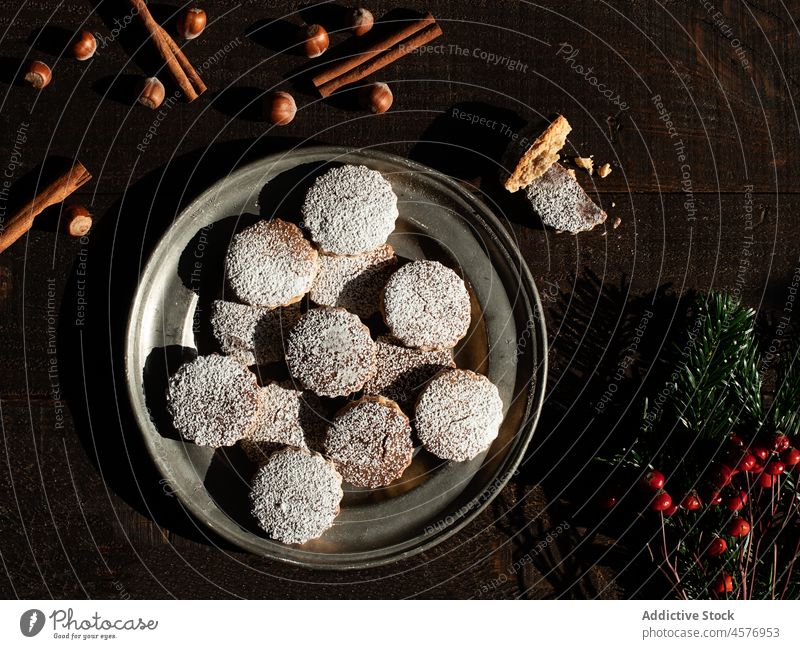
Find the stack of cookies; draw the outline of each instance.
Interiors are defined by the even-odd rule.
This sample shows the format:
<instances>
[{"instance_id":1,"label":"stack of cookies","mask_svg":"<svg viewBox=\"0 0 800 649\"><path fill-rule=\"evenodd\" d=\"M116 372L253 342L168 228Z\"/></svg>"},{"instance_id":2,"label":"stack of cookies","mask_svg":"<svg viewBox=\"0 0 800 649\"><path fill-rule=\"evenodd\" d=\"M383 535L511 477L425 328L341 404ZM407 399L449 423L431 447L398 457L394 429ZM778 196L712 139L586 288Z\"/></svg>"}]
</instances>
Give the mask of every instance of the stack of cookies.
<instances>
[{"instance_id":1,"label":"stack of cookies","mask_svg":"<svg viewBox=\"0 0 800 649\"><path fill-rule=\"evenodd\" d=\"M321 536L339 513L343 481L358 488L377 489L399 480L412 461L415 437L426 450L444 460L467 462L486 450L497 436L504 415L498 389L484 376L455 367L452 348L467 334L471 321L471 298L462 277L436 261L399 262L387 240L398 216L397 197L383 175L364 166L344 165L320 175L307 192L301 211L301 227L277 218L257 223L234 236L225 261L226 285L234 301L217 300L211 307L211 327L222 353L201 356L181 367L168 384L168 405L175 427L185 439L202 446L223 447L239 443L249 458L259 465L251 484L252 511L262 529L273 539L295 545ZM277 363L284 365L291 379L261 383L252 369Z\"/></svg>"}]
</instances>

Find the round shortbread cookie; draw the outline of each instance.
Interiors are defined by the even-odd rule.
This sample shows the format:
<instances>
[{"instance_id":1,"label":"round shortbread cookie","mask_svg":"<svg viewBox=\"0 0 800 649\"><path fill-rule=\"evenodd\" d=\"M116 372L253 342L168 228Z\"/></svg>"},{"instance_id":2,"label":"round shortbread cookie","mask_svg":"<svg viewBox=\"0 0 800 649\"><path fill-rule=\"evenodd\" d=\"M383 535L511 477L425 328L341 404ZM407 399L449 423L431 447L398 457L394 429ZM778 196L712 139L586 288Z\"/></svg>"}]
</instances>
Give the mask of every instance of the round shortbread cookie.
<instances>
[{"instance_id":1,"label":"round shortbread cookie","mask_svg":"<svg viewBox=\"0 0 800 649\"><path fill-rule=\"evenodd\" d=\"M331 526L340 509L340 502L343 496L341 485L342 479L332 463L318 454L299 449L287 448L273 453L254 475L251 485L252 512L261 528L273 539L288 544L299 544L318 537Z\"/></svg>"},{"instance_id":2,"label":"round shortbread cookie","mask_svg":"<svg viewBox=\"0 0 800 649\"><path fill-rule=\"evenodd\" d=\"M412 461L413 445L411 439L411 427L408 419L395 402L381 397L366 397L344 407L334 418L326 440L326 452L334 462L346 482L359 487L375 488L388 485L399 478Z\"/></svg>"},{"instance_id":3,"label":"round shortbread cookie","mask_svg":"<svg viewBox=\"0 0 800 649\"><path fill-rule=\"evenodd\" d=\"M427 351L404 347L388 336L381 336L377 338L376 372L363 388L366 394L381 395L397 402L402 407L413 406L420 392L431 378L443 369L455 367L452 350Z\"/></svg>"},{"instance_id":4,"label":"round shortbread cookie","mask_svg":"<svg viewBox=\"0 0 800 649\"><path fill-rule=\"evenodd\" d=\"M397 270L390 278L384 290L382 306L385 321L394 337L405 346L428 350L452 348L468 331L471 319L470 297L463 280L452 270L439 262L424 260L409 263Z\"/></svg>"},{"instance_id":5,"label":"round shortbread cookie","mask_svg":"<svg viewBox=\"0 0 800 649\"><path fill-rule=\"evenodd\" d=\"M336 306L344 308L366 319L380 310L380 295L389 277L397 266L397 260L392 247L387 243L369 252L354 256L330 255L326 254L320 255L320 270L309 296L312 301L322 306Z\"/></svg>"},{"instance_id":6,"label":"round shortbread cookie","mask_svg":"<svg viewBox=\"0 0 800 649\"><path fill-rule=\"evenodd\" d=\"M286 360L291 375L305 387L319 395L329 397L346 396L361 389L375 371L376 346L368 329L357 316L342 308L313 308L302 316L290 333L288 342Z\"/></svg>"},{"instance_id":7,"label":"round shortbread cookie","mask_svg":"<svg viewBox=\"0 0 800 649\"><path fill-rule=\"evenodd\" d=\"M252 306L215 299L211 306L210 320L213 333L220 346L222 352L233 357L244 365L267 364L283 360L285 355L285 342L289 332L299 319L301 314L299 306L293 305L285 308L273 309Z\"/></svg>"},{"instance_id":8,"label":"round shortbread cookie","mask_svg":"<svg viewBox=\"0 0 800 649\"><path fill-rule=\"evenodd\" d=\"M291 446L304 449L321 450L323 446L327 420L319 397L308 391L295 389L290 382L270 384L259 389L260 411L255 427L240 443L248 458L254 462L263 462L268 455L284 446Z\"/></svg>"},{"instance_id":9,"label":"round shortbread cookie","mask_svg":"<svg viewBox=\"0 0 800 649\"><path fill-rule=\"evenodd\" d=\"M418 399L415 412L415 424L419 438L427 450L442 459L458 461L470 460L489 447L497 436L503 419L503 404L496 386L485 377L468 370L451 369L443 371L430 381Z\"/></svg>"},{"instance_id":10,"label":"round shortbread cookie","mask_svg":"<svg viewBox=\"0 0 800 649\"><path fill-rule=\"evenodd\" d=\"M298 302L310 289L319 269L318 253L296 225L277 219L257 222L234 236L226 256L225 267L227 281L236 299L250 305L273 308Z\"/></svg>"},{"instance_id":11,"label":"round shortbread cookie","mask_svg":"<svg viewBox=\"0 0 800 649\"><path fill-rule=\"evenodd\" d=\"M385 242L394 228L398 214L397 199L390 184L380 173L362 165L345 165L330 170L317 178L307 193L301 209L303 224L313 240L324 252L340 255L355 255L372 250Z\"/></svg>"},{"instance_id":12,"label":"round shortbread cookie","mask_svg":"<svg viewBox=\"0 0 800 649\"><path fill-rule=\"evenodd\" d=\"M252 430L259 415L258 385L254 374L232 358L219 355L200 356L184 365L169 379L167 393L168 409L173 419L174 426L184 438L202 446L219 447L232 445Z\"/></svg>"}]
</instances>

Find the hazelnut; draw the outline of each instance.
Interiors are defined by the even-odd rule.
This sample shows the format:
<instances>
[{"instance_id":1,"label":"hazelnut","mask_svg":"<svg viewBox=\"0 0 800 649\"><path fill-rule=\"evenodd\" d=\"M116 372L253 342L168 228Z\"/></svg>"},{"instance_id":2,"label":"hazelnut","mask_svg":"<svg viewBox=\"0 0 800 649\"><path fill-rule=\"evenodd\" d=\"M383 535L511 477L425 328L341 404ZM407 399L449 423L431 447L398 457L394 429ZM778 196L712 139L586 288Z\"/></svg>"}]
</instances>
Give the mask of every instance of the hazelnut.
<instances>
[{"instance_id":1,"label":"hazelnut","mask_svg":"<svg viewBox=\"0 0 800 649\"><path fill-rule=\"evenodd\" d=\"M360 102L363 107L368 109L374 113L384 113L391 107L393 100L393 95L391 90L387 84L382 82L378 82L363 87L360 91Z\"/></svg>"},{"instance_id":2,"label":"hazelnut","mask_svg":"<svg viewBox=\"0 0 800 649\"><path fill-rule=\"evenodd\" d=\"M294 119L296 112L296 104L294 98L289 93L282 91L277 91L269 94L265 100L265 116L268 121L276 125L285 125L290 123Z\"/></svg>"},{"instance_id":3,"label":"hazelnut","mask_svg":"<svg viewBox=\"0 0 800 649\"><path fill-rule=\"evenodd\" d=\"M74 58L80 61L84 61L89 59L95 54L97 47L97 43L93 34L89 31L83 30L77 36L72 45L71 50Z\"/></svg>"},{"instance_id":4,"label":"hazelnut","mask_svg":"<svg viewBox=\"0 0 800 649\"><path fill-rule=\"evenodd\" d=\"M28 66L24 76L24 80L36 89L44 89L51 81L52 75L50 67L42 61L33 61Z\"/></svg>"},{"instance_id":5,"label":"hazelnut","mask_svg":"<svg viewBox=\"0 0 800 649\"><path fill-rule=\"evenodd\" d=\"M86 235L91 228L93 222L92 217L87 208L82 205L70 205L65 211L66 227L68 234L74 237L81 237Z\"/></svg>"},{"instance_id":6,"label":"hazelnut","mask_svg":"<svg viewBox=\"0 0 800 649\"><path fill-rule=\"evenodd\" d=\"M314 24L306 27L302 32L302 44L305 54L310 58L318 57L326 51L329 45L329 39L328 32L320 25Z\"/></svg>"},{"instance_id":7,"label":"hazelnut","mask_svg":"<svg viewBox=\"0 0 800 649\"><path fill-rule=\"evenodd\" d=\"M205 11L198 8L188 8L178 17L177 26L178 32L180 36L188 40L198 37L205 29L207 20Z\"/></svg>"},{"instance_id":8,"label":"hazelnut","mask_svg":"<svg viewBox=\"0 0 800 649\"><path fill-rule=\"evenodd\" d=\"M138 99L139 103L151 109L157 109L162 103L165 97L165 89L161 81L155 77L145 79L142 83L141 90Z\"/></svg>"},{"instance_id":9,"label":"hazelnut","mask_svg":"<svg viewBox=\"0 0 800 649\"><path fill-rule=\"evenodd\" d=\"M356 36L361 36L367 33L373 27L374 21L373 14L368 10L364 8L356 8L351 11L348 17L348 26Z\"/></svg>"}]
</instances>

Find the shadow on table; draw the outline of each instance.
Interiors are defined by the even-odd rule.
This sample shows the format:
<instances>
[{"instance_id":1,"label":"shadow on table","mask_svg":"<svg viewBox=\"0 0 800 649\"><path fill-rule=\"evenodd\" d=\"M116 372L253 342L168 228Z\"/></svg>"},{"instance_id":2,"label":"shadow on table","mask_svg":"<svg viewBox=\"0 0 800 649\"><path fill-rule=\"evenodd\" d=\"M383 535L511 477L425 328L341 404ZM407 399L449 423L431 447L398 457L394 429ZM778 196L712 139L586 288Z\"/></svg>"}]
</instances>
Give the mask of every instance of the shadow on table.
<instances>
[{"instance_id":1,"label":"shadow on table","mask_svg":"<svg viewBox=\"0 0 800 649\"><path fill-rule=\"evenodd\" d=\"M639 431L642 399L649 390L664 383L670 369L664 359L672 328L682 324L685 300L667 296L668 285L642 296L631 297L627 282L612 287L588 270L568 287L563 286L558 298L546 305L550 344L548 391L538 428L515 481L527 488L541 488L546 506L532 521L518 506L507 515L497 512L509 534L516 535L514 557L531 563L541 583L527 583L518 572L520 590L546 588L554 597L583 599L615 596L620 591L627 597L665 597L665 585L659 577L643 579L641 575L657 573L647 565L643 540L635 526L630 527L635 511L607 516L596 507L597 498L612 469L595 461L597 456L610 456L631 442Z\"/></svg>"},{"instance_id":2,"label":"shadow on table","mask_svg":"<svg viewBox=\"0 0 800 649\"><path fill-rule=\"evenodd\" d=\"M63 300L58 335L59 366L63 376L84 377L61 386L75 420L75 427L88 455L112 490L140 513L166 529L197 542L233 549L228 543L196 523L177 500L163 488L160 475L150 459L133 415L127 392L123 354L128 316L141 271L153 248L176 214L198 194L214 182L231 172L224 161L240 161L238 167L260 157L298 145L296 141L284 138L272 138L254 144L249 140L222 144L175 159L168 167L155 170L128 188L124 196L96 221L88 242L83 264L78 260L72 269ZM164 363L176 362L184 356L182 352L164 356ZM160 209L151 213L153 204Z\"/></svg>"}]
</instances>

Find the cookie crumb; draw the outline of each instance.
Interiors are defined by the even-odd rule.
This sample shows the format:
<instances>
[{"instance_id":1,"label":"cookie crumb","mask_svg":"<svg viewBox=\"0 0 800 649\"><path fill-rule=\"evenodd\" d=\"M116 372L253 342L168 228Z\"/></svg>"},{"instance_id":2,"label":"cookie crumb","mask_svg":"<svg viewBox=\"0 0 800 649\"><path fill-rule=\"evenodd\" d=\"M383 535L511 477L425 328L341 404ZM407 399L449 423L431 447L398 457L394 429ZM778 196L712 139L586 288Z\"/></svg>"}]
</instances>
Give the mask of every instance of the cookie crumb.
<instances>
[{"instance_id":1,"label":"cookie crumb","mask_svg":"<svg viewBox=\"0 0 800 649\"><path fill-rule=\"evenodd\" d=\"M617 229L621 224L622 221L620 217L617 217L614 221L613 225L613 229Z\"/></svg>"},{"instance_id":2,"label":"cookie crumb","mask_svg":"<svg viewBox=\"0 0 800 649\"><path fill-rule=\"evenodd\" d=\"M598 168L597 173L600 178L604 178L611 174L612 170L610 163L605 163Z\"/></svg>"},{"instance_id":3,"label":"cookie crumb","mask_svg":"<svg viewBox=\"0 0 800 649\"><path fill-rule=\"evenodd\" d=\"M591 175L593 171L594 162L591 157L574 157L574 164L578 167L587 171Z\"/></svg>"}]
</instances>

